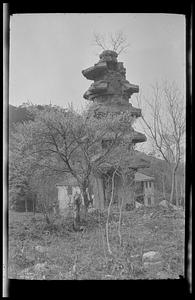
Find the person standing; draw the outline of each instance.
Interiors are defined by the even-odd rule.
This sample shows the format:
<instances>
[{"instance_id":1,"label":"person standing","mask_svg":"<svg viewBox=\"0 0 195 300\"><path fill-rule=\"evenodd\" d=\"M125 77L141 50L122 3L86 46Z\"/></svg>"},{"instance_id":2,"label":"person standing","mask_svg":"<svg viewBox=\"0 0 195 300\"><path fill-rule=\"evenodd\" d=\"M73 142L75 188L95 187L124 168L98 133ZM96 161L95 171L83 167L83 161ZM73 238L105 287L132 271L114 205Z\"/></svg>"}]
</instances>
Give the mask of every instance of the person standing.
<instances>
[{"instance_id":1,"label":"person standing","mask_svg":"<svg viewBox=\"0 0 195 300\"><path fill-rule=\"evenodd\" d=\"M80 229L80 215L82 200L80 193L77 190L73 198L74 208L73 214L74 218L73 225L74 230L79 231Z\"/></svg>"}]
</instances>

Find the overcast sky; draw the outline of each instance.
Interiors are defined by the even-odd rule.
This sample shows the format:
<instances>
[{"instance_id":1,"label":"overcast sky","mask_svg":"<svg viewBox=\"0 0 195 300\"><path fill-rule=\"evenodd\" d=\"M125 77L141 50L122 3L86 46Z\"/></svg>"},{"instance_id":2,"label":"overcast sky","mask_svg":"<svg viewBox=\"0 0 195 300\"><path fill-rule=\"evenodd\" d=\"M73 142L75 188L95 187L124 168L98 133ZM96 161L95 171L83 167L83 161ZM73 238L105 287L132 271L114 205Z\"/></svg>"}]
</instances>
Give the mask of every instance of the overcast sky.
<instances>
[{"instance_id":1,"label":"overcast sky","mask_svg":"<svg viewBox=\"0 0 195 300\"><path fill-rule=\"evenodd\" d=\"M81 72L84 69L94 65L99 59L98 54L102 51L93 45L93 32L108 35L122 30L126 36L130 46L125 53L121 54L118 58L119 61L123 61L127 71L127 80L134 84L138 84L143 91L147 90L149 86L157 80L166 80L170 81L175 80L182 89L185 82L185 18L183 15L163 14L97 14L69 14L37 14L15 15L11 16L10 25L10 98L9 103L17 106L25 102L30 101L36 104L47 104L51 103L65 107L71 102L78 108L82 107L87 101L83 99L83 95L92 82L84 78Z\"/></svg>"},{"instance_id":2,"label":"overcast sky","mask_svg":"<svg viewBox=\"0 0 195 300\"><path fill-rule=\"evenodd\" d=\"M151 85L158 81L166 80L170 82L174 80L181 90L185 90L185 19L184 15L164 14L97 14L69 14L37 14L15 15L11 16L10 25L10 82L9 103L13 105L18 106L25 102L29 101L35 104L51 104L67 107L72 102L74 107L79 110L83 108L88 101L83 99L83 95L92 82L88 80L82 75L81 71L97 63L102 50L94 45L94 33L104 34L107 39L110 35L122 30L130 45L126 52L119 55L118 60L123 62L126 69L127 80L131 83L139 85L140 89L145 96L150 97ZM141 130L139 119L133 128ZM136 103L132 95L131 103L136 107ZM147 113L143 106L142 113ZM145 147L150 144L144 143Z\"/></svg>"}]
</instances>

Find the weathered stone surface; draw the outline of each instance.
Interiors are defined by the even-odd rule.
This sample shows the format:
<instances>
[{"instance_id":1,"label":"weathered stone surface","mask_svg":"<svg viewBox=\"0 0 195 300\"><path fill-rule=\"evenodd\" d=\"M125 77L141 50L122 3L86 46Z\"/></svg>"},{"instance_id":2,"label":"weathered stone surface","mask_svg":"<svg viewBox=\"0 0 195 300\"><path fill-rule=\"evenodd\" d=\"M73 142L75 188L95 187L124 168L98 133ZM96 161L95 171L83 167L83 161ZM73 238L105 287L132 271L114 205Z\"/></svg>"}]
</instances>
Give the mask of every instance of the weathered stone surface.
<instances>
[{"instance_id":1,"label":"weathered stone surface","mask_svg":"<svg viewBox=\"0 0 195 300\"><path fill-rule=\"evenodd\" d=\"M118 55L115 51L109 50L105 50L98 56L100 57L100 61L103 61L101 62L106 61L106 62L109 61L115 61L116 63Z\"/></svg>"},{"instance_id":2,"label":"weathered stone surface","mask_svg":"<svg viewBox=\"0 0 195 300\"><path fill-rule=\"evenodd\" d=\"M138 208L143 207L143 204L139 203L140 202L135 201L135 208Z\"/></svg>"},{"instance_id":3,"label":"weathered stone surface","mask_svg":"<svg viewBox=\"0 0 195 300\"><path fill-rule=\"evenodd\" d=\"M149 262L153 262L158 261L161 259L161 254L157 251L150 251L143 254L143 261Z\"/></svg>"},{"instance_id":4,"label":"weathered stone surface","mask_svg":"<svg viewBox=\"0 0 195 300\"><path fill-rule=\"evenodd\" d=\"M86 78L90 80L94 80L99 77L104 73L107 68L107 66L106 62L101 63L95 65L95 66L88 68L82 71L82 73Z\"/></svg>"},{"instance_id":5,"label":"weathered stone surface","mask_svg":"<svg viewBox=\"0 0 195 300\"><path fill-rule=\"evenodd\" d=\"M134 143L138 143L145 142L147 139L145 135L139 132L135 131L134 130L132 141Z\"/></svg>"},{"instance_id":6,"label":"weathered stone surface","mask_svg":"<svg viewBox=\"0 0 195 300\"><path fill-rule=\"evenodd\" d=\"M141 109L132 106L129 100L133 93L139 93L139 86L131 83L126 79L126 70L124 67L122 62L117 61L118 54L115 51L107 50L100 54L100 60L93 66L82 71L82 74L88 79L94 81L84 95L84 98L93 102L90 109L93 116L99 119L106 116L110 113L113 115L123 115L126 111L133 119L136 118L141 117ZM102 177L102 174L109 177L116 167L129 172L135 173L138 168L144 168L149 167L150 163L144 159L132 154L131 150L133 145L146 141L146 136L143 134L134 130L130 125L129 131L118 141L119 147L114 149L107 157L106 161L99 165L96 176ZM99 183L99 179L97 184L96 182L94 188L95 204L95 208L102 209L105 203L110 196L110 182L107 191L104 195L104 190L103 186L106 182ZM135 208L134 201L133 187L131 185L123 203L127 210L131 210ZM118 181L114 198L115 202L120 201L123 197L121 190L120 176L118 176L116 182ZM112 130L102 138L102 148L106 148L113 139L113 133ZM121 144L127 145L126 150L122 149L124 153L121 153ZM94 163L97 159L97 155L94 156L93 161ZM119 157L121 157L121 162L119 166ZM126 186L130 186L129 182ZM100 187L98 189L98 183Z\"/></svg>"},{"instance_id":7,"label":"weathered stone surface","mask_svg":"<svg viewBox=\"0 0 195 300\"><path fill-rule=\"evenodd\" d=\"M129 111L131 112L131 116L137 118L141 116L141 109L131 106L133 105L122 98L122 96L114 96L108 95L107 99L105 96L103 96L94 94L94 96L93 101L96 102L98 101L98 103L96 103L96 108L95 108L98 113L102 115L105 115L109 113L114 113L118 114L124 112ZM84 98L86 98L86 95L90 93L89 89L84 95Z\"/></svg>"},{"instance_id":8,"label":"weathered stone surface","mask_svg":"<svg viewBox=\"0 0 195 300\"><path fill-rule=\"evenodd\" d=\"M37 271L43 271L45 269L46 265L46 263L39 263L35 265L34 270Z\"/></svg>"},{"instance_id":9,"label":"weathered stone surface","mask_svg":"<svg viewBox=\"0 0 195 300\"><path fill-rule=\"evenodd\" d=\"M184 211L182 207L179 207L175 205L171 204L170 203L171 208L176 211L181 212L183 212Z\"/></svg>"},{"instance_id":10,"label":"weathered stone surface","mask_svg":"<svg viewBox=\"0 0 195 300\"><path fill-rule=\"evenodd\" d=\"M160 205L167 208L171 206L170 205L168 201L167 200L163 200L158 204Z\"/></svg>"},{"instance_id":11,"label":"weathered stone surface","mask_svg":"<svg viewBox=\"0 0 195 300\"><path fill-rule=\"evenodd\" d=\"M147 213L144 213L142 218L143 218L144 221L149 221L151 219L151 215Z\"/></svg>"},{"instance_id":12,"label":"weathered stone surface","mask_svg":"<svg viewBox=\"0 0 195 300\"><path fill-rule=\"evenodd\" d=\"M157 270L155 269L161 269L162 267L162 261L157 261L155 262L144 262L144 268L148 269L149 268Z\"/></svg>"},{"instance_id":13,"label":"weathered stone surface","mask_svg":"<svg viewBox=\"0 0 195 300\"><path fill-rule=\"evenodd\" d=\"M123 63L117 61L117 53L113 51L107 50L100 53L100 61L93 66L82 71L82 73L86 78L90 80L94 80L87 92L86 91L83 98L94 101L98 101L99 96L102 103L102 97L105 97L105 101L107 101L109 95L109 98L117 95L126 101L130 98L133 93L139 92L139 86L131 83L126 80L125 75L127 70L123 67Z\"/></svg>"}]
</instances>

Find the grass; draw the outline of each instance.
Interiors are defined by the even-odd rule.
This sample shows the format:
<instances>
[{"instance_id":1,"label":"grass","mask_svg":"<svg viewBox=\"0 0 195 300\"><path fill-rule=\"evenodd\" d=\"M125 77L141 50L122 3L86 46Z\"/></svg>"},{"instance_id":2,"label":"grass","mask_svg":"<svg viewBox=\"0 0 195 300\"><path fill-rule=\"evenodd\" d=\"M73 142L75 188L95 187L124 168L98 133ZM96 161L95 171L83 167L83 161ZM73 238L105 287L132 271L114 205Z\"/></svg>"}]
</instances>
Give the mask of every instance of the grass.
<instances>
[{"instance_id":1,"label":"grass","mask_svg":"<svg viewBox=\"0 0 195 300\"><path fill-rule=\"evenodd\" d=\"M115 206L112 210L109 223L109 238L112 254L108 253L105 229L107 214L106 210L100 214L97 210L89 214L83 232L74 232L72 226L72 221L71 217L64 219L61 217L54 218L53 226L49 227L46 223L42 214L37 214L34 219L32 213L23 213L9 212L9 234L8 277L12 278L56 280L76 279L80 280L87 279L154 279L159 278L159 272L167 278L177 278L184 273L183 269L184 263L183 259L184 255L184 213L180 211L175 211L159 207L149 208L144 207L130 212L124 211L122 217L121 229L122 239L122 245L119 245L118 226L119 212ZM161 256L161 264L156 266L146 267L142 259L142 254L148 251L158 251ZM37 246L41 246L43 251L37 251Z\"/></svg>"}]
</instances>

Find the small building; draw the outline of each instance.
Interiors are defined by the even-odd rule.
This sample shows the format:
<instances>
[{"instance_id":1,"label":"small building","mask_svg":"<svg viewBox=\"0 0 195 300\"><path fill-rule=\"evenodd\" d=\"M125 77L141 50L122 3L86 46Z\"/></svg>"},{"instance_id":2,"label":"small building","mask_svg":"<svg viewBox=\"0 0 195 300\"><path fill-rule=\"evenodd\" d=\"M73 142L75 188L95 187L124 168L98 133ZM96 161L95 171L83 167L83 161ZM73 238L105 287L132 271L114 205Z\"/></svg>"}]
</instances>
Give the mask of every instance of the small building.
<instances>
[{"instance_id":1,"label":"small building","mask_svg":"<svg viewBox=\"0 0 195 300\"><path fill-rule=\"evenodd\" d=\"M130 189L128 190L134 192L134 197L136 201L147 206L154 205L154 178L143 174L139 172L135 172L134 189ZM79 186L75 178L71 177L62 181L56 185L58 192L58 206L60 214L65 215L69 212L68 208L73 204L73 199L76 192L80 193L82 198L82 205L84 203L81 191ZM98 177L94 177L91 181L91 189L87 192L90 192L89 198L90 200L90 195L93 199L93 208L103 210L108 204L110 197L107 196L107 189L103 189L104 186L102 178ZM118 187L119 183L119 179L120 178L116 177L116 190L114 194L114 203L120 202L120 186Z\"/></svg>"},{"instance_id":2,"label":"small building","mask_svg":"<svg viewBox=\"0 0 195 300\"><path fill-rule=\"evenodd\" d=\"M142 204L143 204L146 206L150 206L155 204L154 201L154 177L151 177L139 172L136 172L135 175L135 200Z\"/></svg>"},{"instance_id":3,"label":"small building","mask_svg":"<svg viewBox=\"0 0 195 300\"><path fill-rule=\"evenodd\" d=\"M73 203L73 199L76 192L80 193L80 189L77 182L75 178L70 177L70 178L65 179L59 183L56 184L56 185L58 192L58 205L59 213L63 215L65 215L67 214L69 210L68 209Z\"/></svg>"}]
</instances>

